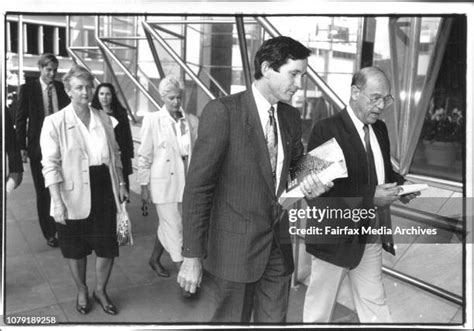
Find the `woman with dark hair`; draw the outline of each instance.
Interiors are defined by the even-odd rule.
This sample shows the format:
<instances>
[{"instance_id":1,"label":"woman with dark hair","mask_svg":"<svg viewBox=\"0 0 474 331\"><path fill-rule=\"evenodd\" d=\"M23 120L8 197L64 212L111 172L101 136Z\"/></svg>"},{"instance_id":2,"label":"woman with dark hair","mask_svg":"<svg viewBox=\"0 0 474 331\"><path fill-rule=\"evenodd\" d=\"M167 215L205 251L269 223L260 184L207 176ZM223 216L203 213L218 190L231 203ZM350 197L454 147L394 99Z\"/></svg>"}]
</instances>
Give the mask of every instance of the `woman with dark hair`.
<instances>
[{"instance_id":1,"label":"woman with dark hair","mask_svg":"<svg viewBox=\"0 0 474 331\"><path fill-rule=\"evenodd\" d=\"M97 86L90 106L99 110L103 110L111 117L117 142L121 152L121 158L123 169L123 175L127 190L129 191L129 175L133 173L132 164L132 160L134 156L133 142L128 118L126 110L119 101L113 85L109 83L102 83Z\"/></svg>"},{"instance_id":2,"label":"woman with dark hair","mask_svg":"<svg viewBox=\"0 0 474 331\"><path fill-rule=\"evenodd\" d=\"M49 188L51 196L51 215L55 220L58 233L59 245L63 256L67 260L78 291L76 302L76 310L82 314L87 314L91 308L86 280L87 256L94 251L96 255L95 266L96 279L93 297L107 314L116 315L118 310L107 295L106 288L115 258L119 253L116 231L116 212L121 202L129 197L123 181L119 148L115 138L111 118L103 113L89 106L92 93L94 76L82 66L74 65L63 79L65 89L71 100L70 104L61 110L45 118L41 133L40 142L42 154L42 170L45 180L45 186Z\"/></svg>"}]
</instances>

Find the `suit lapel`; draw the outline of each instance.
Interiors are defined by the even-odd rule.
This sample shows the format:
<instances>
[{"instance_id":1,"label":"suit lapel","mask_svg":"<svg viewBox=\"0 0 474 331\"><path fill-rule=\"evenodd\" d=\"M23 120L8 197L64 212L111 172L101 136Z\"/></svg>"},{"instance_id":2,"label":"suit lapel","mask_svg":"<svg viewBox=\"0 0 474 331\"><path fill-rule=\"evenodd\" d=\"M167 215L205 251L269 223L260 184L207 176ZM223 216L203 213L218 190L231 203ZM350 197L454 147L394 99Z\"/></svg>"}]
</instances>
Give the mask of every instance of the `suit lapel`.
<instances>
[{"instance_id":1,"label":"suit lapel","mask_svg":"<svg viewBox=\"0 0 474 331\"><path fill-rule=\"evenodd\" d=\"M38 110L37 116L41 121L42 124L44 117L45 108L44 110L44 102L43 97L42 86L39 80L40 79L38 79L34 81L34 98L36 102L35 102L38 106L34 107Z\"/></svg>"},{"instance_id":2,"label":"suit lapel","mask_svg":"<svg viewBox=\"0 0 474 331\"><path fill-rule=\"evenodd\" d=\"M289 126L288 128L289 123L286 119L287 112L284 110L285 104L280 102L279 102L277 107L278 121L281 140L278 144L282 144L283 150L283 157L282 170L280 176L279 186L277 190L277 197L281 194L285 188L289 169L289 165L291 157L289 155L289 146L290 142L289 139L290 135Z\"/></svg>"},{"instance_id":3,"label":"suit lapel","mask_svg":"<svg viewBox=\"0 0 474 331\"><path fill-rule=\"evenodd\" d=\"M385 177L385 181L387 182L389 181L388 177L389 169L388 167L391 167L390 152L391 151L388 151L389 147L387 143L386 139L384 139L384 135L377 124L379 123L377 122L372 125L372 128L377 139L381 152L383 160ZM388 152L388 157L387 154L387 150Z\"/></svg>"},{"instance_id":4,"label":"suit lapel","mask_svg":"<svg viewBox=\"0 0 474 331\"><path fill-rule=\"evenodd\" d=\"M269 155L263 130L256 105L252 94L249 90L242 94L242 106L244 126L247 133L250 139L251 145L254 149L254 154L268 188L272 195L275 195L275 192Z\"/></svg>"},{"instance_id":5,"label":"suit lapel","mask_svg":"<svg viewBox=\"0 0 474 331\"><path fill-rule=\"evenodd\" d=\"M354 153L358 156L357 159L359 164L362 168L361 173L365 175L364 181L368 181L368 165L365 148L362 142L359 134L353 122L348 113L347 109L344 109L341 114L341 118L345 129L348 136L348 141L350 141L352 145Z\"/></svg>"}]
</instances>

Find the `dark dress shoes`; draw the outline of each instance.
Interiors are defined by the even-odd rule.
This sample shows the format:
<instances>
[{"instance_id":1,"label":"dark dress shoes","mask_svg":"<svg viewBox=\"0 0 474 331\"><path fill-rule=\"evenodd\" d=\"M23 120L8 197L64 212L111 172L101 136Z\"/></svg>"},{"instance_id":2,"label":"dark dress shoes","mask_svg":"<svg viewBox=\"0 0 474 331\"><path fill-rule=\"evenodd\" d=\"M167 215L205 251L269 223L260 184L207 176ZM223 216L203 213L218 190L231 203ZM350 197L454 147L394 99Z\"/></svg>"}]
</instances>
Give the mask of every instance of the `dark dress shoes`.
<instances>
[{"instance_id":1,"label":"dark dress shoes","mask_svg":"<svg viewBox=\"0 0 474 331\"><path fill-rule=\"evenodd\" d=\"M82 305L79 302L79 295L76 300L76 309L79 313L84 315L90 312L91 308L91 306L88 297L87 298L86 304Z\"/></svg>"},{"instance_id":2,"label":"dark dress shoes","mask_svg":"<svg viewBox=\"0 0 474 331\"><path fill-rule=\"evenodd\" d=\"M47 239L47 245L53 248L55 248L59 246L58 241L58 239L54 237L49 237L51 238Z\"/></svg>"},{"instance_id":3,"label":"dark dress shoes","mask_svg":"<svg viewBox=\"0 0 474 331\"><path fill-rule=\"evenodd\" d=\"M116 315L117 313L117 309L113 303L110 300L107 295L106 293L105 296L105 302L102 302L95 292L93 292L93 297L96 302L101 305L102 308L105 313L112 315Z\"/></svg>"},{"instance_id":4,"label":"dark dress shoes","mask_svg":"<svg viewBox=\"0 0 474 331\"><path fill-rule=\"evenodd\" d=\"M154 273L160 277L167 278L169 277L169 274L167 270L158 262L149 261L149 264L152 270L156 272Z\"/></svg>"}]
</instances>

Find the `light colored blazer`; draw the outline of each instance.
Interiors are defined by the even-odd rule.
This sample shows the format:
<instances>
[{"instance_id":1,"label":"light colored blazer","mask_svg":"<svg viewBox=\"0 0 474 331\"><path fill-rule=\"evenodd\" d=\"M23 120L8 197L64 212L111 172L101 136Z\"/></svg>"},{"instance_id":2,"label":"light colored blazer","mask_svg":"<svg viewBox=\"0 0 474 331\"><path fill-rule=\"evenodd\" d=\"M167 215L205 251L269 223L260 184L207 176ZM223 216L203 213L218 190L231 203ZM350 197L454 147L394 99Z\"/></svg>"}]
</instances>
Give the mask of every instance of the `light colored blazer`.
<instances>
[{"instance_id":1,"label":"light colored blazer","mask_svg":"<svg viewBox=\"0 0 474 331\"><path fill-rule=\"evenodd\" d=\"M60 111L45 118L40 138L40 143L42 154L43 173L46 187L59 182L61 197L66 206L69 219L84 219L89 216L91 208L91 200L89 168L89 163L85 145L75 116L73 107L71 104ZM118 204L119 183L117 173L122 167L119 149L115 139L112 123L108 115L95 109L90 108L100 119L105 130L109 152L109 167L116 204ZM53 215L54 201L51 201L51 215Z\"/></svg>"},{"instance_id":2,"label":"light colored blazer","mask_svg":"<svg viewBox=\"0 0 474 331\"><path fill-rule=\"evenodd\" d=\"M154 204L181 202L185 183L185 167L180 152L179 145L166 109L163 107L160 111L147 114L143 120L140 136L141 136L141 142L138 152L138 167L137 180L142 185L150 184L151 198ZM190 141L187 161L189 165L192 150L197 137L198 118L191 114L183 113L189 127L190 135Z\"/></svg>"}]
</instances>

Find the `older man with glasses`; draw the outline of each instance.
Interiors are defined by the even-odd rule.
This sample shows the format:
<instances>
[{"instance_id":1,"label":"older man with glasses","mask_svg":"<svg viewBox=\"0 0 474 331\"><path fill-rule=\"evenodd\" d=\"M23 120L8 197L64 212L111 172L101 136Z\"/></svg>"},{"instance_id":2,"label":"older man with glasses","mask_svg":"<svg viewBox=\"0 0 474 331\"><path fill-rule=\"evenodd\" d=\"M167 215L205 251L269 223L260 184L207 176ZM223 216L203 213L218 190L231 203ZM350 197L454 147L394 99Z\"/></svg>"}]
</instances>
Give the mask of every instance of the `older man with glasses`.
<instances>
[{"instance_id":1,"label":"older man with glasses","mask_svg":"<svg viewBox=\"0 0 474 331\"><path fill-rule=\"evenodd\" d=\"M417 196L419 192L400 196L398 185L405 183L404 178L393 170L390 161L390 145L386 126L380 119L381 113L395 100L390 94L390 83L383 71L376 67L367 67L362 69L353 76L349 105L339 113L315 124L308 145L309 151L334 137L342 148L345 158L349 177L335 180L333 188L322 196L308 201L309 206L328 211L324 220L308 220L307 227L320 226L322 231L314 235L305 235L306 249L312 256L311 277L305 298L303 318L304 323L330 323L341 282L346 275L349 279L354 303L361 323L388 323L392 321L386 301L382 280L382 248L395 255L392 237L387 229L391 229L389 210L390 204L399 199L405 203ZM367 232L366 229L382 231Z\"/></svg>"}]
</instances>

